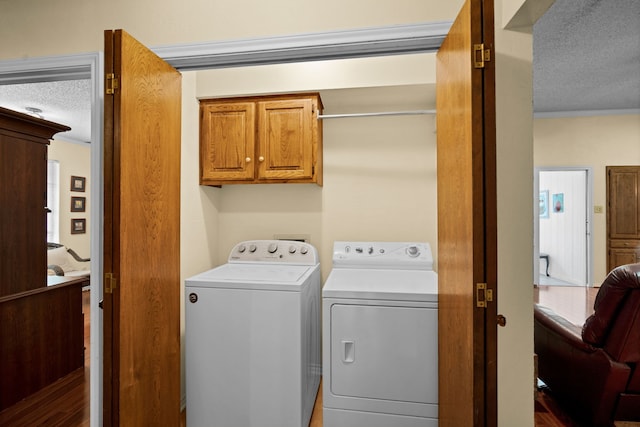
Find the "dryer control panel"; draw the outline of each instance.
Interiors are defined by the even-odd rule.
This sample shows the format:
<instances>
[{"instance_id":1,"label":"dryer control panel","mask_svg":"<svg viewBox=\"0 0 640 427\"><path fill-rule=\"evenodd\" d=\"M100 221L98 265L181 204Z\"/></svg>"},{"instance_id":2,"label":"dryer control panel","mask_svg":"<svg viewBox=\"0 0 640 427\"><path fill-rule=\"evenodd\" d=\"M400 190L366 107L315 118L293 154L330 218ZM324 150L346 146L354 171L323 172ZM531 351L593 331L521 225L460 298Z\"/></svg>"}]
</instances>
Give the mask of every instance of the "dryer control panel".
<instances>
[{"instance_id":1,"label":"dryer control panel","mask_svg":"<svg viewBox=\"0 0 640 427\"><path fill-rule=\"evenodd\" d=\"M333 268L370 268L403 269L433 270L433 257L429 243L423 242L356 242L334 241L333 262Z\"/></svg>"},{"instance_id":2,"label":"dryer control panel","mask_svg":"<svg viewBox=\"0 0 640 427\"><path fill-rule=\"evenodd\" d=\"M241 242L235 245L230 254L228 259L228 263L248 262L293 264L314 265L319 263L319 257L317 251L313 245L304 242L280 240L254 240Z\"/></svg>"}]
</instances>

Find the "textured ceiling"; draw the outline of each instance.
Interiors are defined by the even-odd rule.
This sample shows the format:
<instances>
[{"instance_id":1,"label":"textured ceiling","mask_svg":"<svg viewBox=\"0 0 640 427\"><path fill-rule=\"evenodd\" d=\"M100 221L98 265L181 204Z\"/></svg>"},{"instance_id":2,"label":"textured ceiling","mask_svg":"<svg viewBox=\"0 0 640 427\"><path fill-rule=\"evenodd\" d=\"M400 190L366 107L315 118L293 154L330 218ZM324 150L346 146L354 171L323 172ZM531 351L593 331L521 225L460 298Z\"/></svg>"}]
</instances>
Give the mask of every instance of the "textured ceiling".
<instances>
[{"instance_id":1,"label":"textured ceiling","mask_svg":"<svg viewBox=\"0 0 640 427\"><path fill-rule=\"evenodd\" d=\"M73 142L90 142L91 136L91 80L72 80L68 81L47 82L10 85L0 85L0 106L24 113L27 107L42 109L42 118L72 127L71 131L60 133L55 137Z\"/></svg>"},{"instance_id":2,"label":"textured ceiling","mask_svg":"<svg viewBox=\"0 0 640 427\"><path fill-rule=\"evenodd\" d=\"M546 13L534 26L533 47L533 86L534 110L537 114L562 115L593 113L601 115L603 111L630 110L636 113L640 110L640 0L556 0ZM91 137L90 121L91 91L89 79L14 85L0 85L0 106L24 112L26 107L40 108L45 119L70 126L72 130L55 136L70 141L89 142ZM322 95L327 109L335 106L335 110L360 109L364 105L372 108L377 104L388 105L388 101L403 98L411 108L433 108L432 87L425 86L426 95L416 97L419 92L415 87L392 94L388 88L373 88L369 90L328 91ZM424 106L412 105L424 101Z\"/></svg>"},{"instance_id":3,"label":"textured ceiling","mask_svg":"<svg viewBox=\"0 0 640 427\"><path fill-rule=\"evenodd\" d=\"M557 0L534 26L533 72L534 88L534 109L536 113L569 112L640 109L640 0Z\"/></svg>"}]
</instances>

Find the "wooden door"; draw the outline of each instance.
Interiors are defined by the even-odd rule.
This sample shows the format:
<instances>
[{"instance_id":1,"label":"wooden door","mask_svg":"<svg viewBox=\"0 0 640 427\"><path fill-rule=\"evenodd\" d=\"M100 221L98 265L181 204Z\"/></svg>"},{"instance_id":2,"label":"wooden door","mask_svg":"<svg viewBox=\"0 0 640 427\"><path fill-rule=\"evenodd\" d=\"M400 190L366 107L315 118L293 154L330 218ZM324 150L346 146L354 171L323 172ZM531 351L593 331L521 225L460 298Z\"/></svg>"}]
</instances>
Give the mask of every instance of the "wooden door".
<instances>
[{"instance_id":1,"label":"wooden door","mask_svg":"<svg viewBox=\"0 0 640 427\"><path fill-rule=\"evenodd\" d=\"M638 262L640 251L640 166L608 166L607 171L607 240L608 256L607 267L609 271L620 265Z\"/></svg>"},{"instance_id":2,"label":"wooden door","mask_svg":"<svg viewBox=\"0 0 640 427\"><path fill-rule=\"evenodd\" d=\"M258 175L261 180L278 179L310 179L313 175L314 138L316 137L312 120L316 120L314 113L315 109L311 98L302 99L275 100L263 101L258 103L259 154L258 159Z\"/></svg>"},{"instance_id":3,"label":"wooden door","mask_svg":"<svg viewBox=\"0 0 640 427\"><path fill-rule=\"evenodd\" d=\"M180 200L181 74L174 69L122 30L106 30L105 35L105 82L104 225L104 276L104 290L104 426L178 426L180 413L180 282L179 250Z\"/></svg>"},{"instance_id":4,"label":"wooden door","mask_svg":"<svg viewBox=\"0 0 640 427\"><path fill-rule=\"evenodd\" d=\"M493 1L466 0L437 54L436 76L437 122L438 241L439 305L439 426L497 426L496 311L497 283L495 132L495 75L493 61L482 61L482 49L474 53L474 45L482 43L490 55L494 55ZM479 302L486 299L489 290L493 300L481 308Z\"/></svg>"},{"instance_id":5,"label":"wooden door","mask_svg":"<svg viewBox=\"0 0 640 427\"><path fill-rule=\"evenodd\" d=\"M609 237L613 239L640 239L640 166L618 166L616 167L607 167L608 193L608 199Z\"/></svg>"},{"instance_id":6,"label":"wooden door","mask_svg":"<svg viewBox=\"0 0 640 427\"><path fill-rule=\"evenodd\" d=\"M253 180L255 175L255 166L257 161L254 157L256 150L255 143L256 123L255 102L248 101L238 102L208 100L200 102L200 185L219 185L221 181Z\"/></svg>"}]
</instances>

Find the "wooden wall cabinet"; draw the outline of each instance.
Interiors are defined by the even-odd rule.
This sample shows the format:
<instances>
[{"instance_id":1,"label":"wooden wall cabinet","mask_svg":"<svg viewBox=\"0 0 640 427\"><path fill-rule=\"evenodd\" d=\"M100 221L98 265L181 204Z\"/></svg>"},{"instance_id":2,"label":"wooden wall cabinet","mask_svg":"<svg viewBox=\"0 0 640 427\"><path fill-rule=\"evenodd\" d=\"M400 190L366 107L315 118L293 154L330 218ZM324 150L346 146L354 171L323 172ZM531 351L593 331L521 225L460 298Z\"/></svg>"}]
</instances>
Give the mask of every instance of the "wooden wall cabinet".
<instances>
[{"instance_id":1,"label":"wooden wall cabinet","mask_svg":"<svg viewBox=\"0 0 640 427\"><path fill-rule=\"evenodd\" d=\"M640 262L640 166L608 166L607 171L607 199L608 203L607 216L607 246L608 254L607 267L609 271L620 265Z\"/></svg>"},{"instance_id":2,"label":"wooden wall cabinet","mask_svg":"<svg viewBox=\"0 0 640 427\"><path fill-rule=\"evenodd\" d=\"M200 100L200 184L214 186L226 184L267 183L315 183L322 186L322 124L317 117L322 111L322 104L319 94L315 93Z\"/></svg>"}]
</instances>

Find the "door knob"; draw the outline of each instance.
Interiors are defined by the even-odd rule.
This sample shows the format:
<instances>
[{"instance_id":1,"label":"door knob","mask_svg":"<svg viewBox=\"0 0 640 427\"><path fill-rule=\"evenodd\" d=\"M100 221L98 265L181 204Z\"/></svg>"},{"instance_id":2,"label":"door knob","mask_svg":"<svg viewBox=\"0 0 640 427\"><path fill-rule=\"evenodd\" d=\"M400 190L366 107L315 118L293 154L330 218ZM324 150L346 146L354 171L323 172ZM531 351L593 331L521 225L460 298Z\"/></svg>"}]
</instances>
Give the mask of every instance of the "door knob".
<instances>
[{"instance_id":1,"label":"door knob","mask_svg":"<svg viewBox=\"0 0 640 427\"><path fill-rule=\"evenodd\" d=\"M500 314L497 317L497 324L502 327L505 327L507 322L506 317Z\"/></svg>"}]
</instances>

